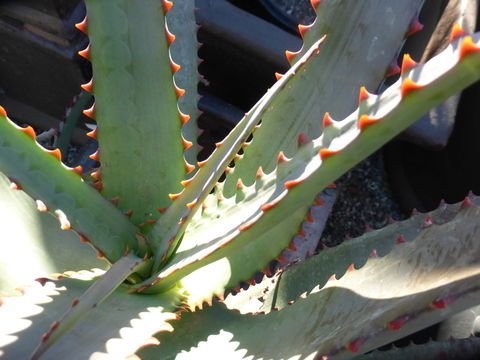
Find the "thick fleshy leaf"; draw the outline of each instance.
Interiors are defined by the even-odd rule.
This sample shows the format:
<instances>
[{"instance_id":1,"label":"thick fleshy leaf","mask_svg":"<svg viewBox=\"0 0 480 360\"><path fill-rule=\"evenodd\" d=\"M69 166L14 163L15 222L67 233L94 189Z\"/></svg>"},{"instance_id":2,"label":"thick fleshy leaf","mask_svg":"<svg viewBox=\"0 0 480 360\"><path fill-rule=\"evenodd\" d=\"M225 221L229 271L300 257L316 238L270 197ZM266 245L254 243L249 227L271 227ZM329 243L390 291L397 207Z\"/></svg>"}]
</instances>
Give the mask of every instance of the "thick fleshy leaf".
<instances>
[{"instance_id":1,"label":"thick fleshy leaf","mask_svg":"<svg viewBox=\"0 0 480 360\"><path fill-rule=\"evenodd\" d=\"M129 294L126 288L120 286L99 306L92 311L45 353L42 359L117 359L124 358L134 352L140 347L152 341L151 335L159 331L172 331L167 321L178 318L174 312L182 299L176 289L160 295L146 296ZM13 359L27 359L39 343L48 339L51 331L55 331L62 313L78 303L78 299L103 272L99 271L92 272L83 271L76 273L68 273L56 281L45 279L20 289L22 296L0 298L0 358Z\"/></svg>"},{"instance_id":2,"label":"thick fleshy leaf","mask_svg":"<svg viewBox=\"0 0 480 360\"><path fill-rule=\"evenodd\" d=\"M71 227L83 235L83 239L89 242L99 250L99 254L112 262L118 259L129 249L143 255L146 251L146 246L136 236L137 228L113 204L103 197L92 187L86 183L74 169L69 169L60 162L60 151L47 151L31 138L36 135L31 127L20 128L8 119L4 111L0 107L0 164L0 169L13 183L12 187L22 189L37 202L37 206L42 210L54 213L59 219L61 228L67 230Z\"/></svg>"},{"instance_id":3,"label":"thick fleshy leaf","mask_svg":"<svg viewBox=\"0 0 480 360\"><path fill-rule=\"evenodd\" d=\"M234 170L227 175L225 186L226 195L230 196L235 190L235 184L239 178L248 185L254 182L257 169L261 166L267 172L271 172L275 167L275 158L280 150L289 157L295 154L298 134L303 133L312 138L318 137L323 131L322 117L325 112L329 112L335 120L344 118L358 106L359 90L362 85L372 92L376 92L387 72L390 65L397 55L409 25L423 4L423 0L370 0L358 1L330 0L317 2L317 18L311 27L301 27L304 38L304 45L293 63L298 61L321 36L327 36L318 56L314 57L302 71L302 75L294 78L287 88L272 101L267 112L262 117L262 125L254 134L255 140L245 148L243 156L236 161Z\"/></svg>"},{"instance_id":4,"label":"thick fleshy leaf","mask_svg":"<svg viewBox=\"0 0 480 360\"><path fill-rule=\"evenodd\" d=\"M261 248L263 243L268 243L269 251L280 251L288 246L293 236L297 231L317 193L354 165L372 153L412 123L423 113L463 87L467 86L480 77L480 33L457 39L443 52L425 64L409 69L398 81L380 95L371 95L361 103L360 108L341 122L332 122L320 137L308 143L302 144L292 159L285 159L282 153L277 159L277 168L269 174L260 176L252 186L238 186L234 197L219 200L219 207L208 214L210 221L200 222L198 226L191 225L195 230L188 234L170 263L154 278L149 279L137 287L150 286L154 282L157 289L170 285L198 268L236 253L237 249L252 245L251 252ZM286 227L287 221L289 225L285 232L285 236L275 241L264 235L272 229L272 224ZM266 256L262 268L271 259ZM252 274L258 269L251 269Z\"/></svg>"},{"instance_id":5,"label":"thick fleshy leaf","mask_svg":"<svg viewBox=\"0 0 480 360\"><path fill-rule=\"evenodd\" d=\"M480 301L480 243L476 240L480 233L478 220L480 209L475 205L464 206L455 219L440 225L433 225L423 230L422 236L413 241L396 244L391 252L383 257L370 258L360 270L347 272L340 280L331 280L321 289L316 288L285 308L265 314L244 314L228 309L217 303L197 313L187 313L175 324L175 337L159 334L160 346L150 346L139 354L144 359L154 358L159 353L164 358L188 359L201 358L207 353L217 358L242 359L251 356L255 359L296 359L326 356L330 359L352 359L356 353L363 353L442 320ZM280 286L285 279L279 278Z\"/></svg>"},{"instance_id":6,"label":"thick fleshy leaf","mask_svg":"<svg viewBox=\"0 0 480 360\"><path fill-rule=\"evenodd\" d=\"M195 0L176 0L166 17L169 30L175 35L175 40L170 47L171 56L174 62L180 65L180 69L175 72L174 77L176 85L185 91L184 95L178 99L178 106L181 112L189 117L188 118L182 128L182 133L185 140L191 144L186 143L185 158L188 163L195 166L197 162L197 157L199 150L197 139L200 134L197 121L200 114L198 107L198 100L199 96L197 88L200 77L198 70L199 59L197 54L199 46L197 39L197 26L195 18Z\"/></svg>"},{"instance_id":7,"label":"thick fleshy leaf","mask_svg":"<svg viewBox=\"0 0 480 360\"><path fill-rule=\"evenodd\" d=\"M76 271L81 269L102 268L108 266L106 262L96 258L96 253L93 248L82 242L74 232L61 230L57 219L49 213L39 212L34 201L22 191L9 189L10 182L4 175L0 173L0 255L0 295L13 294L16 286L26 284L40 277L47 277L54 273L62 273L68 270Z\"/></svg>"},{"instance_id":8,"label":"thick fleshy leaf","mask_svg":"<svg viewBox=\"0 0 480 360\"><path fill-rule=\"evenodd\" d=\"M182 122L177 107L177 96L173 78L174 66L169 57L169 41L174 40L165 25L164 9L161 1L152 0L142 1L142 7L129 1L112 0L98 1L87 0L87 30L90 40L88 56L93 66L93 91L95 98L94 117L98 124L98 138L100 146L101 178L103 185L103 194L108 198L120 197L119 206L125 211L133 210L132 221L137 224L160 217L157 208L168 207L170 200L167 195L181 190L180 182L185 176L181 130Z\"/></svg>"}]
</instances>

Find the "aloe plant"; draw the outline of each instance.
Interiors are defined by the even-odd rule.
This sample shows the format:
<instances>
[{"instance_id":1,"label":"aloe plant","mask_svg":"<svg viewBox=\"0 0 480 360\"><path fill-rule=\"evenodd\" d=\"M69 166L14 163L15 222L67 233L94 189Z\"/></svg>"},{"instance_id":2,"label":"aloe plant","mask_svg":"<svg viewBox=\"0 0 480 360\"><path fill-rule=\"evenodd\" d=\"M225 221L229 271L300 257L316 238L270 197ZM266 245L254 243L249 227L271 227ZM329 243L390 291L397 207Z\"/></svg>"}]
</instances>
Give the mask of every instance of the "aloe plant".
<instances>
[{"instance_id":1,"label":"aloe plant","mask_svg":"<svg viewBox=\"0 0 480 360\"><path fill-rule=\"evenodd\" d=\"M457 26L447 49L423 65L415 63L409 56L404 56L398 81L380 94L373 94L385 78L398 70L392 63L406 35L418 30L416 19L422 0L311 1L318 15L313 25L301 28L305 46L296 53L287 52L291 66L217 147L207 160L196 163L198 134L196 32L193 0L146 0L139 3L117 0L87 0L87 18L77 27L88 34L91 44L80 54L92 61L94 78L82 87L95 95L95 105L85 112L97 121L98 128L89 135L97 138L101 149L91 156L99 160L102 167L84 179L80 168L68 168L60 162L60 151L46 151L35 142L35 131L15 125L3 109L0 115L0 151L2 228L0 284L4 295L0 302L0 357L11 359L112 358L198 358L348 359L400 338L480 303L479 199L473 194L457 205L442 204L437 210L386 226L299 261L293 261L272 274L267 271L271 259L282 261L295 251L296 239L305 237L305 227L316 221L310 208L322 205L322 197L335 179L405 129L429 109L480 78L480 34L467 35ZM257 283L253 278L257 270L269 274ZM240 282L251 282L247 290L238 290Z\"/></svg>"}]
</instances>

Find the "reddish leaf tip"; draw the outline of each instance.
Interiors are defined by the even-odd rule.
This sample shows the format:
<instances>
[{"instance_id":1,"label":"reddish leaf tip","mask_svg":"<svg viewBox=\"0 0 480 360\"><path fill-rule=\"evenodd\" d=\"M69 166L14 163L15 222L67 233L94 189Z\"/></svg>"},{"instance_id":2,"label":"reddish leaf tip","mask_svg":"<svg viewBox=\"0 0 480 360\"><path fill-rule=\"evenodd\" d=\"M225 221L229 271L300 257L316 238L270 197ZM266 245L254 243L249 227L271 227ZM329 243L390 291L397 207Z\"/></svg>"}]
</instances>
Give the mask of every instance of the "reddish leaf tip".
<instances>
[{"instance_id":1,"label":"reddish leaf tip","mask_svg":"<svg viewBox=\"0 0 480 360\"><path fill-rule=\"evenodd\" d=\"M277 163L280 163L289 161L289 159L284 155L283 151L280 151L277 157Z\"/></svg>"},{"instance_id":2,"label":"reddish leaf tip","mask_svg":"<svg viewBox=\"0 0 480 360\"><path fill-rule=\"evenodd\" d=\"M362 114L358 122L358 126L360 130L361 131L365 130L365 128L380 121L382 119L380 118L374 118L367 116L369 115L364 114L363 116Z\"/></svg>"},{"instance_id":3,"label":"reddish leaf tip","mask_svg":"<svg viewBox=\"0 0 480 360\"><path fill-rule=\"evenodd\" d=\"M363 101L364 101L370 97L370 95L365 86L361 86L360 88L359 95L359 99L358 101L360 105Z\"/></svg>"},{"instance_id":4,"label":"reddish leaf tip","mask_svg":"<svg viewBox=\"0 0 480 360\"><path fill-rule=\"evenodd\" d=\"M421 85L420 85L409 78L406 78L403 82L401 86L401 93L402 97L404 97L412 92L422 88L425 86Z\"/></svg>"},{"instance_id":5,"label":"reddish leaf tip","mask_svg":"<svg viewBox=\"0 0 480 360\"><path fill-rule=\"evenodd\" d=\"M20 132L21 131L30 137L30 138L35 139L36 137L36 135L34 129L30 126L28 126L24 128L20 128Z\"/></svg>"},{"instance_id":6,"label":"reddish leaf tip","mask_svg":"<svg viewBox=\"0 0 480 360\"><path fill-rule=\"evenodd\" d=\"M263 171L262 167L260 166L257 171L256 173L256 177L257 179L262 177L266 174Z\"/></svg>"},{"instance_id":7,"label":"reddish leaf tip","mask_svg":"<svg viewBox=\"0 0 480 360\"><path fill-rule=\"evenodd\" d=\"M95 119L95 104L93 104L90 108L83 110L83 114L91 118L91 119Z\"/></svg>"},{"instance_id":8,"label":"reddish leaf tip","mask_svg":"<svg viewBox=\"0 0 480 360\"><path fill-rule=\"evenodd\" d=\"M467 34L463 28L457 23L453 26L450 37L450 42L452 42L460 37L465 35Z\"/></svg>"},{"instance_id":9,"label":"reddish leaf tip","mask_svg":"<svg viewBox=\"0 0 480 360\"><path fill-rule=\"evenodd\" d=\"M322 149L320 149L319 154L320 158L323 160L337 153L339 151L334 150L330 150L326 148Z\"/></svg>"},{"instance_id":10,"label":"reddish leaf tip","mask_svg":"<svg viewBox=\"0 0 480 360\"><path fill-rule=\"evenodd\" d=\"M86 91L90 93L94 92L93 91L93 77L88 83L82 84L81 83L81 88Z\"/></svg>"},{"instance_id":11,"label":"reddish leaf tip","mask_svg":"<svg viewBox=\"0 0 480 360\"><path fill-rule=\"evenodd\" d=\"M470 54L479 52L480 51L480 47L475 44L471 36L467 36L461 41L460 48L460 52L459 59L462 60L467 56Z\"/></svg>"},{"instance_id":12,"label":"reddish leaf tip","mask_svg":"<svg viewBox=\"0 0 480 360\"><path fill-rule=\"evenodd\" d=\"M275 72L275 76L277 81L281 79L283 76L284 75L277 72Z\"/></svg>"},{"instance_id":13,"label":"reddish leaf tip","mask_svg":"<svg viewBox=\"0 0 480 360\"><path fill-rule=\"evenodd\" d=\"M78 51L78 55L79 55L84 58L88 60L90 60L90 46L89 44L86 48L80 51Z\"/></svg>"}]
</instances>

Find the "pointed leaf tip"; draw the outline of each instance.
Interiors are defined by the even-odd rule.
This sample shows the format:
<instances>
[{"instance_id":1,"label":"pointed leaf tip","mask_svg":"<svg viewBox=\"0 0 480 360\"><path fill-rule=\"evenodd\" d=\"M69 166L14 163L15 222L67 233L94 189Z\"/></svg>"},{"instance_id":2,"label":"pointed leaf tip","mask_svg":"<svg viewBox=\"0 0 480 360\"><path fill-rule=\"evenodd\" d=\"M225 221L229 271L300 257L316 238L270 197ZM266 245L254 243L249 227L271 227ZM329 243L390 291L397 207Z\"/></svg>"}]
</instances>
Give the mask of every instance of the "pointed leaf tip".
<instances>
[{"instance_id":1,"label":"pointed leaf tip","mask_svg":"<svg viewBox=\"0 0 480 360\"><path fill-rule=\"evenodd\" d=\"M283 76L284 75L277 72L275 72L275 77L277 81L280 80Z\"/></svg>"},{"instance_id":2,"label":"pointed leaf tip","mask_svg":"<svg viewBox=\"0 0 480 360\"><path fill-rule=\"evenodd\" d=\"M87 136L93 138L93 139L97 139L97 132L98 127L95 128L95 129L91 131L86 134Z\"/></svg>"},{"instance_id":3,"label":"pointed leaf tip","mask_svg":"<svg viewBox=\"0 0 480 360\"><path fill-rule=\"evenodd\" d=\"M305 25L299 24L298 27L298 29L303 40L305 32L313 26L311 25Z\"/></svg>"},{"instance_id":4,"label":"pointed leaf tip","mask_svg":"<svg viewBox=\"0 0 480 360\"><path fill-rule=\"evenodd\" d=\"M285 52L288 62L290 63L294 57L300 53L299 51L295 52L294 52L287 50Z\"/></svg>"},{"instance_id":5,"label":"pointed leaf tip","mask_svg":"<svg viewBox=\"0 0 480 360\"><path fill-rule=\"evenodd\" d=\"M1 106L0 107L0 115L6 118L8 117L7 114L6 110Z\"/></svg>"},{"instance_id":6,"label":"pointed leaf tip","mask_svg":"<svg viewBox=\"0 0 480 360\"><path fill-rule=\"evenodd\" d=\"M409 54L404 54L402 62L401 71L401 75L404 76L408 70L418 65L418 63L413 60Z\"/></svg>"}]
</instances>

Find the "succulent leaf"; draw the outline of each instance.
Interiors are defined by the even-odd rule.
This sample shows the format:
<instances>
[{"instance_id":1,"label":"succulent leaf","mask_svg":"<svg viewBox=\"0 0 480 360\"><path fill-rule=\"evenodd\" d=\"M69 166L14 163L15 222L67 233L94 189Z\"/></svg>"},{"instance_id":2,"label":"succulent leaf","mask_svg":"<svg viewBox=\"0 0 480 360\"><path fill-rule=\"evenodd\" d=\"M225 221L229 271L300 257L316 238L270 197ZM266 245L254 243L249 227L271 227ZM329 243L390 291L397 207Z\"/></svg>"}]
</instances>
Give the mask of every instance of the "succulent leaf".
<instances>
[{"instance_id":1,"label":"succulent leaf","mask_svg":"<svg viewBox=\"0 0 480 360\"><path fill-rule=\"evenodd\" d=\"M0 230L0 254L11 254L0 258L0 295L11 295L17 285L29 283L38 277L47 277L54 273L62 273L68 270L76 270L96 268L105 268L108 264L104 261L96 258L96 254L93 249L80 241L78 236L72 231L64 231L59 228L58 220L50 214L45 212L39 212L34 201L22 191L9 189L10 182L4 175L0 173L0 215L2 220ZM72 257L72 252L78 256Z\"/></svg>"},{"instance_id":2,"label":"succulent leaf","mask_svg":"<svg viewBox=\"0 0 480 360\"><path fill-rule=\"evenodd\" d=\"M158 331L173 331L167 322L178 317L173 312L182 300L177 288L160 295L146 297L128 294L124 287L119 287L102 305L94 309L75 327L61 338L41 358L59 359L65 358L78 360L88 358L94 353L98 356L113 359L125 358L133 353L140 347L152 342L151 336ZM13 359L27 359L40 341L45 340L60 327L58 321L63 311L78 305L82 294L93 284L95 279L102 275L103 271L97 270L92 272L85 271L64 273L55 281L42 279L20 289L22 296L5 297L0 299L0 355L4 354Z\"/></svg>"},{"instance_id":3,"label":"succulent leaf","mask_svg":"<svg viewBox=\"0 0 480 360\"><path fill-rule=\"evenodd\" d=\"M25 128L19 128L5 116L0 114L0 168L2 172L34 199L42 201L42 206L58 216L62 230L67 230L71 227L87 238L92 245L96 247L107 260L114 262L122 256L127 248L138 252L143 256L146 251L145 245L138 242L136 238L136 228L122 213L90 186L81 179L80 175L63 165L57 156L51 156L59 153L46 151L35 142Z\"/></svg>"},{"instance_id":4,"label":"succulent leaf","mask_svg":"<svg viewBox=\"0 0 480 360\"><path fill-rule=\"evenodd\" d=\"M297 136L301 133L308 134L311 139L317 137L323 132L323 126L320 116L328 111L334 119L341 119L353 111L358 105L358 91L362 85L371 91L376 91L383 80L390 64L396 56L412 18L416 15L424 0L397 1L393 0L346 1L342 0L330 0L317 3L317 19L304 34L304 46L292 63L296 63L320 37L327 35L319 54L315 56L274 100L262 117L262 126L254 133L255 141L244 149L243 157L236 161L234 171L228 174L225 184L225 193L228 197L234 193L234 187L239 177L248 185L254 182L256 170L261 166L265 172L271 172L275 167L275 157L281 150L290 158L297 150Z\"/></svg>"},{"instance_id":5,"label":"succulent leaf","mask_svg":"<svg viewBox=\"0 0 480 360\"><path fill-rule=\"evenodd\" d=\"M150 219L155 220L161 214L155 209L167 207L171 202L165 193L180 191L180 182L185 176L181 130L182 125L177 106L177 91L173 79L173 73L169 52L169 39L173 40L165 25L164 10L160 1L144 1L141 6L119 0L97 1L86 1L88 18L89 56L93 66L93 92L95 96L94 116L98 124L98 140L100 145L101 177L103 184L103 195L108 198L120 197L119 207L124 211L133 210L132 221L138 224Z\"/></svg>"},{"instance_id":6,"label":"succulent leaf","mask_svg":"<svg viewBox=\"0 0 480 360\"><path fill-rule=\"evenodd\" d=\"M361 106L362 112L357 110L344 120L329 126L321 136L310 143L300 147L297 153L288 161L281 160L274 171L257 180L253 185L239 189L236 197L222 199L219 211L208 214L210 221L200 222L191 234L186 233L181 247L167 266L155 276L138 286L157 284L151 290L171 285L196 269L233 254L234 250L248 245L261 248L263 242L270 249L277 248L278 252L287 247L305 217L308 209L319 190L325 188L345 171L369 155L418 118L427 110L461 88L471 83L480 76L480 33L473 35L457 39L443 52L425 64L415 67L383 93L377 96L370 96ZM274 240L265 234L274 227L281 227L288 222L289 226L282 237ZM273 203L277 205L265 210L264 206ZM262 269L270 258L265 257ZM250 268L251 274L260 268Z\"/></svg>"},{"instance_id":7,"label":"succulent leaf","mask_svg":"<svg viewBox=\"0 0 480 360\"><path fill-rule=\"evenodd\" d=\"M480 208L476 205L462 208L454 218L447 222L424 229L421 236L411 242L397 243L389 253L383 257L370 258L360 270L347 272L341 279L328 282L322 289L316 288L285 308L265 314L242 314L225 308L218 303L197 313L186 313L175 325L175 337L160 334L162 356L168 359L182 353L183 359L198 358L203 354L214 354L219 358L239 359L248 356L271 359L278 358L291 359L326 356L330 359L348 359L401 337L432 324L480 301L480 244L475 240L479 231L476 220L480 214ZM138 353L143 359L154 358L160 348L150 346ZM307 264L308 259L305 263L287 268L279 281L281 285L290 269ZM350 326L338 326L339 322ZM259 333L273 336L258 336Z\"/></svg>"}]
</instances>

